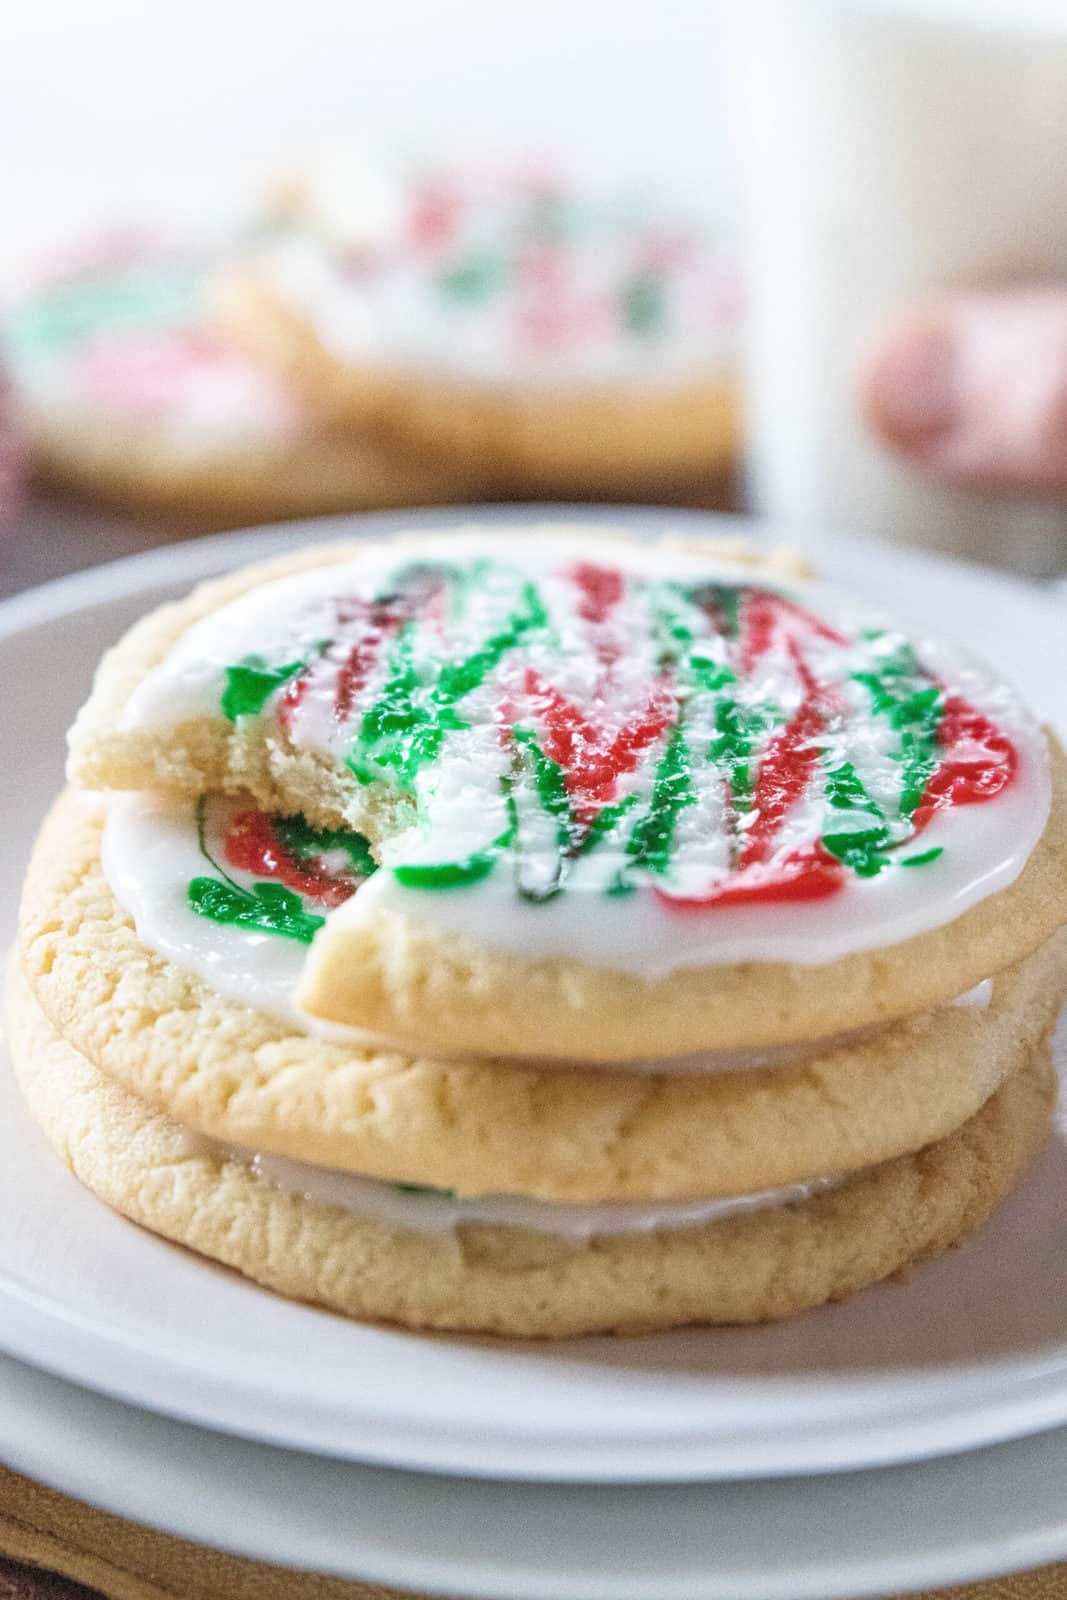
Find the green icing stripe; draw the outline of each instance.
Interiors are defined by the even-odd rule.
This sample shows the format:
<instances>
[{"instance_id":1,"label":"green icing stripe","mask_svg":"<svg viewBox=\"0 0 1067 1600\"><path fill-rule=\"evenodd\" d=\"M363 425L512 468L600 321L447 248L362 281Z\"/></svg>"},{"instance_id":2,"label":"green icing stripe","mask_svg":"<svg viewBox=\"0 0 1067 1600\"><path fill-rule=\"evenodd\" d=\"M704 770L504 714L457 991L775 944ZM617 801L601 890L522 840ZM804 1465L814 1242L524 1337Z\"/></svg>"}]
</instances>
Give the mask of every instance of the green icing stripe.
<instances>
[{"instance_id":1,"label":"green icing stripe","mask_svg":"<svg viewBox=\"0 0 1067 1600\"><path fill-rule=\"evenodd\" d=\"M776 721L776 708L769 706L744 706L731 697L722 697L715 708L715 734L708 747L707 756L726 776L735 808L741 809L749 802L755 790L756 774L752 766L752 759L758 743Z\"/></svg>"},{"instance_id":2,"label":"green icing stripe","mask_svg":"<svg viewBox=\"0 0 1067 1600\"><path fill-rule=\"evenodd\" d=\"M467 886L486 878L493 871L502 850L511 843L511 831L502 835L483 851L477 852L459 860L434 863L412 863L395 866L392 870L396 881L405 886L415 888L443 889Z\"/></svg>"},{"instance_id":3,"label":"green icing stripe","mask_svg":"<svg viewBox=\"0 0 1067 1600\"><path fill-rule=\"evenodd\" d=\"M536 587L532 582L524 582L522 608L513 614L504 628L493 635L460 665L445 665L441 672L437 695L442 702L449 705L478 687L499 664L506 653L525 641L530 633L547 627L548 616Z\"/></svg>"},{"instance_id":4,"label":"green icing stripe","mask_svg":"<svg viewBox=\"0 0 1067 1600\"><path fill-rule=\"evenodd\" d=\"M447 732L468 726L449 707L421 697L423 685L413 659L414 623L408 623L402 628L390 664L391 673L375 703L363 714L347 764L361 782L370 783L392 773L399 787L410 792L419 770L437 757Z\"/></svg>"},{"instance_id":5,"label":"green icing stripe","mask_svg":"<svg viewBox=\"0 0 1067 1600\"><path fill-rule=\"evenodd\" d=\"M391 771L400 787L410 792L420 771L437 758L448 732L464 730L468 725L456 712L456 703L481 685L500 663L505 654L547 625L547 614L534 584L525 582L521 606L501 628L463 661L440 666L435 686L426 685L414 660L415 623L409 623L402 629L392 659L392 674L376 702L362 715L347 765L362 782L371 782Z\"/></svg>"},{"instance_id":6,"label":"green icing stripe","mask_svg":"<svg viewBox=\"0 0 1067 1600\"><path fill-rule=\"evenodd\" d=\"M643 274L634 278L623 291L621 299L621 319L624 327L630 332L642 337L657 335L663 331L667 318L667 307L664 286L660 279L650 274Z\"/></svg>"},{"instance_id":7,"label":"green icing stripe","mask_svg":"<svg viewBox=\"0 0 1067 1600\"><path fill-rule=\"evenodd\" d=\"M626 854L635 866L642 866L657 874L665 872L670 863L675 829L681 812L697 802L697 795L693 784L690 758L682 728L675 725L657 765L648 809L634 826L626 847Z\"/></svg>"},{"instance_id":8,"label":"green icing stripe","mask_svg":"<svg viewBox=\"0 0 1067 1600\"><path fill-rule=\"evenodd\" d=\"M622 821L638 803L638 795L630 794L621 801L605 805L588 826L577 847L577 854L584 855L593 851Z\"/></svg>"},{"instance_id":9,"label":"green icing stripe","mask_svg":"<svg viewBox=\"0 0 1067 1600\"><path fill-rule=\"evenodd\" d=\"M21 307L4 320L4 340L14 361L60 350L104 332L163 328L188 322L200 313L202 294L199 274L169 268L156 272L147 270L62 284Z\"/></svg>"},{"instance_id":10,"label":"green icing stripe","mask_svg":"<svg viewBox=\"0 0 1067 1600\"><path fill-rule=\"evenodd\" d=\"M512 730L512 736L519 749L532 761L534 785L538 800L545 811L557 823L557 842L562 851L571 845L576 833L563 768L540 749L535 732L517 725Z\"/></svg>"},{"instance_id":11,"label":"green icing stripe","mask_svg":"<svg viewBox=\"0 0 1067 1600\"><path fill-rule=\"evenodd\" d=\"M208 877L197 877L188 884L188 901L194 912L215 922L253 929L310 943L325 918L305 912L299 895L281 885L268 882L256 883L249 892L233 884Z\"/></svg>"},{"instance_id":12,"label":"green icing stripe","mask_svg":"<svg viewBox=\"0 0 1067 1600\"><path fill-rule=\"evenodd\" d=\"M221 924L249 928L310 943L325 919L321 916L305 913L300 895L282 885L269 882L256 883L249 891L234 880L209 851L206 840L206 800L202 795L195 806L199 853L218 876L194 878L187 887L187 900L194 913Z\"/></svg>"},{"instance_id":13,"label":"green icing stripe","mask_svg":"<svg viewBox=\"0 0 1067 1600\"><path fill-rule=\"evenodd\" d=\"M437 280L437 287L446 301L467 307L477 306L492 298L508 281L508 266L503 257L491 251L480 251L472 254L441 272Z\"/></svg>"},{"instance_id":14,"label":"green icing stripe","mask_svg":"<svg viewBox=\"0 0 1067 1600\"><path fill-rule=\"evenodd\" d=\"M302 815L274 818L274 829L285 848L301 860L313 859L334 851L343 851L348 857L353 873L361 878L368 878L378 869L368 841L361 833L346 829L328 830L313 828Z\"/></svg>"},{"instance_id":15,"label":"green icing stripe","mask_svg":"<svg viewBox=\"0 0 1067 1600\"><path fill-rule=\"evenodd\" d=\"M225 687L220 701L223 714L231 723L241 716L259 714L275 690L303 669L304 663L299 661L272 668L260 655L249 655L237 664L225 669Z\"/></svg>"},{"instance_id":16,"label":"green icing stripe","mask_svg":"<svg viewBox=\"0 0 1067 1600\"><path fill-rule=\"evenodd\" d=\"M852 764L846 761L830 771L826 776L824 793L834 811L867 820L849 828L825 833L822 839L823 848L862 877L876 876L891 860L883 853L893 842L884 814L863 785Z\"/></svg>"},{"instance_id":17,"label":"green icing stripe","mask_svg":"<svg viewBox=\"0 0 1067 1600\"><path fill-rule=\"evenodd\" d=\"M900 859L898 864L905 867L915 867L929 864L943 855L943 847L933 847L922 853Z\"/></svg>"},{"instance_id":18,"label":"green icing stripe","mask_svg":"<svg viewBox=\"0 0 1067 1600\"><path fill-rule=\"evenodd\" d=\"M535 732L515 725L512 729L515 753L514 772L502 779L513 839L516 845L515 880L518 892L522 898L538 903L554 897L562 888L579 832L574 819L563 768L541 750ZM532 788L538 805L556 826L552 868L542 882L533 876L522 848L522 821L516 792L525 779Z\"/></svg>"},{"instance_id":19,"label":"green icing stripe","mask_svg":"<svg viewBox=\"0 0 1067 1600\"><path fill-rule=\"evenodd\" d=\"M759 752L786 720L781 706L769 699L746 704L740 656L746 585L660 581L645 584L647 641L661 683L671 683L679 708L676 722L641 755L633 792L590 813L572 805L569 773L542 749L535 726L512 726L513 767L500 781L511 825L493 844L459 860L401 864L392 869L398 882L421 888L445 888L478 882L490 874L503 850L514 849L516 889L525 898L544 901L561 891L573 861L596 850L621 828L624 863L606 892L625 893L644 875L667 874L675 853L679 818L709 783L725 783L729 796L726 821L736 862L759 779ZM472 564L422 563L400 569L390 581L385 598L405 596L408 610L383 659L384 680L363 713L355 717L347 765L362 783L383 781L432 805L431 787L417 788L419 776L441 758L450 735L468 729L461 702L491 678L508 655L536 641L548 656L559 643L537 584L483 557ZM937 737L943 697L909 646L876 632L863 636L870 666L850 675L869 695L872 716L885 719L899 735L897 801L887 815L867 791L851 761L842 758L824 773L824 795L831 816L821 840L824 850L861 878L875 876L892 862L918 867L938 858L938 849L903 858L896 852L914 833L911 821L941 757ZM305 665L295 661L276 666L250 655L227 669L221 709L229 719L262 713L273 693ZM446 646L435 631L442 615L454 626L468 616L475 595L487 596L503 620L460 660L439 660ZM283 836L295 856L345 849L361 876L375 866L365 841L308 830ZM434 599L433 622L424 622L423 605ZM699 724L714 730L698 739L689 729ZM442 580L447 587L444 610L438 609ZM598 670L614 671L609 655ZM810 668L804 680L812 694Z\"/></svg>"},{"instance_id":20,"label":"green icing stripe","mask_svg":"<svg viewBox=\"0 0 1067 1600\"><path fill-rule=\"evenodd\" d=\"M853 679L867 689L876 715L883 716L892 728L899 731L901 774L899 808L902 819L910 820L921 801L929 780L940 763L940 749L937 736L943 708L943 697L940 689L924 671L910 645L902 643L880 662L878 671L854 672ZM877 647L879 635L872 635L869 641Z\"/></svg>"}]
</instances>

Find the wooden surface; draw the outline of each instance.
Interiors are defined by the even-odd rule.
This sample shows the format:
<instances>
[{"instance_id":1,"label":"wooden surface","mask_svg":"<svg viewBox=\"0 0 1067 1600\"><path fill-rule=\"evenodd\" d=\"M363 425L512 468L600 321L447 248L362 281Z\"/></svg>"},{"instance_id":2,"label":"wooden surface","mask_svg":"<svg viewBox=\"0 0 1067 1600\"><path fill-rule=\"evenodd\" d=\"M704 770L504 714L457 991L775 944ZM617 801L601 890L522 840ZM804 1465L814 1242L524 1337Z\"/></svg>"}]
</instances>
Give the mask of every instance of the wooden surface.
<instances>
[{"instance_id":1,"label":"wooden surface","mask_svg":"<svg viewBox=\"0 0 1067 1600\"><path fill-rule=\"evenodd\" d=\"M0 1557L0 1600L100 1600L100 1592L65 1578L59 1574Z\"/></svg>"},{"instance_id":2,"label":"wooden surface","mask_svg":"<svg viewBox=\"0 0 1067 1600\"><path fill-rule=\"evenodd\" d=\"M406 1600L394 1590L321 1575L302 1573L221 1553L90 1508L0 1467L0 1600L158 1600ZM929 1591L914 1600L1067 1600L1067 1566L1061 1565L958 1588Z\"/></svg>"}]
</instances>

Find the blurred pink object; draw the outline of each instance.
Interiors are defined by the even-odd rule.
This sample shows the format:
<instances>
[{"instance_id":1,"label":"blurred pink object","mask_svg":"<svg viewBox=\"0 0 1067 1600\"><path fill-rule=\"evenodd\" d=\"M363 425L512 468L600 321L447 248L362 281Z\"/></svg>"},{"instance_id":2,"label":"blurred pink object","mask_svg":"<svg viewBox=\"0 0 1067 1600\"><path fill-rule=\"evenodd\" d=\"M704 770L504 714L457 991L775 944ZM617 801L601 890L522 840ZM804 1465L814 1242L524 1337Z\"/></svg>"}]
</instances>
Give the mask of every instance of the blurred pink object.
<instances>
[{"instance_id":1,"label":"blurred pink object","mask_svg":"<svg viewBox=\"0 0 1067 1600\"><path fill-rule=\"evenodd\" d=\"M168 242L155 231L131 224L114 224L60 248L53 249L37 260L33 276L38 290L45 290L100 277L155 260L168 260Z\"/></svg>"}]
</instances>

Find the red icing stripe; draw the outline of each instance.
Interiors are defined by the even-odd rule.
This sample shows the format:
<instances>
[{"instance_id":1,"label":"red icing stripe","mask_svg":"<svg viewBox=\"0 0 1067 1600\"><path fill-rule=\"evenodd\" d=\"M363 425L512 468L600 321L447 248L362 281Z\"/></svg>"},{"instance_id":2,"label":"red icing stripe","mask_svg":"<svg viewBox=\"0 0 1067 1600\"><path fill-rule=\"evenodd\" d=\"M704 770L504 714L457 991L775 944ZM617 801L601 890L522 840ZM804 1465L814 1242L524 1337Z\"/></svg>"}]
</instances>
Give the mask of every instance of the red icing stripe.
<instances>
[{"instance_id":1,"label":"red icing stripe","mask_svg":"<svg viewBox=\"0 0 1067 1600\"><path fill-rule=\"evenodd\" d=\"M1014 781L1018 768L1018 753L1014 744L990 719L973 707L961 696L946 696L937 733L938 744L948 753L931 777L913 817L916 832L921 831L939 810L953 806L980 803L993 799Z\"/></svg>"},{"instance_id":2,"label":"red icing stripe","mask_svg":"<svg viewBox=\"0 0 1067 1600\"><path fill-rule=\"evenodd\" d=\"M820 686L804 660L796 637L790 637L787 644L805 692L805 699L786 727L772 737L763 755L752 800L752 816L734 872L699 895L677 896L657 885L655 892L661 900L675 908L686 909L811 901L827 898L839 892L847 882L845 868L816 842L774 862L775 843L791 811L802 800L819 771L830 695Z\"/></svg>"},{"instance_id":3,"label":"red icing stripe","mask_svg":"<svg viewBox=\"0 0 1067 1600\"><path fill-rule=\"evenodd\" d=\"M754 820L746 832L744 845L738 861L738 870L766 862L773 851L774 839L789 813L806 792L819 765L821 754L819 738L825 727L822 711L814 699L809 697L784 729L771 739L761 763L753 799Z\"/></svg>"},{"instance_id":4,"label":"red icing stripe","mask_svg":"<svg viewBox=\"0 0 1067 1600\"><path fill-rule=\"evenodd\" d=\"M296 713L317 677L333 681L334 716L339 725L349 719L358 694L365 684L386 643L395 637L402 624L417 613L417 601L398 602L367 601L354 596L336 601L336 621L340 636L333 645L340 643L346 631L356 630L356 639L339 666L325 653L317 657L289 682L277 705L277 717L286 732L291 734ZM432 604L436 594L431 592L428 603Z\"/></svg>"},{"instance_id":5,"label":"red icing stripe","mask_svg":"<svg viewBox=\"0 0 1067 1600\"><path fill-rule=\"evenodd\" d=\"M408 229L409 242L416 251L436 253L452 243L456 235L463 207L463 198L455 184L446 179L429 179L415 190L412 198Z\"/></svg>"},{"instance_id":6,"label":"red icing stripe","mask_svg":"<svg viewBox=\"0 0 1067 1600\"><path fill-rule=\"evenodd\" d=\"M311 861L301 861L287 850L277 837L270 816L256 811L240 812L233 820L223 842L226 861L237 869L276 880L285 886L330 908L339 905L349 898L358 886L355 882L328 874Z\"/></svg>"},{"instance_id":7,"label":"red icing stripe","mask_svg":"<svg viewBox=\"0 0 1067 1600\"><path fill-rule=\"evenodd\" d=\"M306 667L290 680L278 702L276 714L279 722L287 733L292 733L293 721L311 683L314 671L314 667Z\"/></svg>"},{"instance_id":8,"label":"red icing stripe","mask_svg":"<svg viewBox=\"0 0 1067 1600\"><path fill-rule=\"evenodd\" d=\"M716 907L804 902L825 899L839 892L845 885L846 871L842 864L829 856L817 844L792 854L771 867L759 861L701 895L677 896L657 885L654 891L658 898L673 909L700 910Z\"/></svg>"},{"instance_id":9,"label":"red icing stripe","mask_svg":"<svg viewBox=\"0 0 1067 1600\"><path fill-rule=\"evenodd\" d=\"M542 723L542 747L546 755L564 769L569 778L597 747L600 741L599 732L577 707L558 689L544 680L535 668L528 667L524 677L524 688L533 703L532 710Z\"/></svg>"},{"instance_id":10,"label":"red icing stripe","mask_svg":"<svg viewBox=\"0 0 1067 1600\"><path fill-rule=\"evenodd\" d=\"M578 616L589 625L593 634L593 648L602 667L609 673L624 652L623 641L607 626L624 593L625 581L620 571L590 562L578 562L567 574L579 590L581 596L578 607Z\"/></svg>"},{"instance_id":11,"label":"red icing stripe","mask_svg":"<svg viewBox=\"0 0 1067 1600\"><path fill-rule=\"evenodd\" d=\"M783 635L794 645L800 637L814 637L842 646L847 646L849 640L821 619L786 597L768 590L750 589L744 604L743 636L741 652L742 670L747 674Z\"/></svg>"},{"instance_id":12,"label":"red icing stripe","mask_svg":"<svg viewBox=\"0 0 1067 1600\"><path fill-rule=\"evenodd\" d=\"M441 590L439 585L425 593L403 599L399 603L350 599L338 605L338 622L343 629L357 627L360 631L359 636L337 671L334 698L334 716L339 725L349 719L357 695L364 686L385 645L395 637L403 624L417 614L419 599L428 605Z\"/></svg>"},{"instance_id":13,"label":"red icing stripe","mask_svg":"<svg viewBox=\"0 0 1067 1600\"><path fill-rule=\"evenodd\" d=\"M618 776L634 771L641 753L662 736L675 717L677 706L667 678L660 679L654 686L646 707L621 728L609 744L603 731L596 728L561 691L544 681L534 668L528 668L525 677L525 687L541 725L542 745L545 754L563 769L566 786L579 811L581 820L589 821L599 808L614 797Z\"/></svg>"},{"instance_id":14,"label":"red icing stripe","mask_svg":"<svg viewBox=\"0 0 1067 1600\"><path fill-rule=\"evenodd\" d=\"M675 719L677 712L677 703L668 678L662 677L654 687L645 710L623 727L609 748L606 758L614 776L633 771L642 752L662 736Z\"/></svg>"},{"instance_id":15,"label":"red icing stripe","mask_svg":"<svg viewBox=\"0 0 1067 1600\"><path fill-rule=\"evenodd\" d=\"M622 597L624 590L623 576L617 569L599 566L591 562L579 562L570 571L569 576L581 592L582 597L577 612L583 620L593 624L603 624Z\"/></svg>"}]
</instances>

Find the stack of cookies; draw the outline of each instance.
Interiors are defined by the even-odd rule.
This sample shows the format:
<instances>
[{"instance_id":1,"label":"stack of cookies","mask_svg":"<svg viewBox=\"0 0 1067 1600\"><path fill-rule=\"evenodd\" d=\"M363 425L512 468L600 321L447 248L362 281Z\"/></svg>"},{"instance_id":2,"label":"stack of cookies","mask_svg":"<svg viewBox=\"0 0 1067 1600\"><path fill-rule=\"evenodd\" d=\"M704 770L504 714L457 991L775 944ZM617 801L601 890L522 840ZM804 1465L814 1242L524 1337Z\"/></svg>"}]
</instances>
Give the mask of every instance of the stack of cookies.
<instances>
[{"instance_id":1,"label":"stack of cookies","mask_svg":"<svg viewBox=\"0 0 1067 1600\"><path fill-rule=\"evenodd\" d=\"M1046 1044L1065 989L1067 854L1064 757L992 669L823 589L792 564L709 541L677 549L557 526L321 546L218 580L146 618L106 656L71 737L70 784L45 824L28 875L7 1003L11 1054L32 1113L80 1181L119 1212L280 1292L349 1314L417 1327L542 1336L776 1319L842 1296L946 1249L979 1225L1019 1181L1044 1143L1056 1088Z\"/></svg>"}]
</instances>

